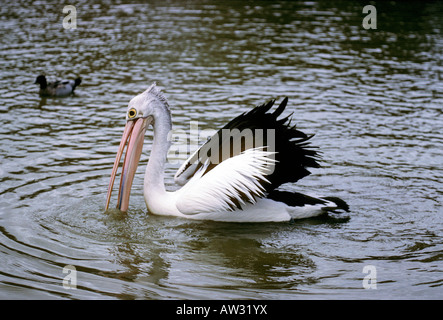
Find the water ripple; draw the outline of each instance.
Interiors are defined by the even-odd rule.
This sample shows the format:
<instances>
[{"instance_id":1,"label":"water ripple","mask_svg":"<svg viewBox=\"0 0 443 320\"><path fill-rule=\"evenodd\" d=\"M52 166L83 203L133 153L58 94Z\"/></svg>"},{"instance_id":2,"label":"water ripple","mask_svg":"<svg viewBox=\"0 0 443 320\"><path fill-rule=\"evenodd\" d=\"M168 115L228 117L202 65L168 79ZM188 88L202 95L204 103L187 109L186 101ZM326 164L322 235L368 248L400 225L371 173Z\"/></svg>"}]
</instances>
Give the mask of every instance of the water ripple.
<instances>
[{"instance_id":1,"label":"water ripple","mask_svg":"<svg viewBox=\"0 0 443 320\"><path fill-rule=\"evenodd\" d=\"M157 1L147 4L78 1L78 29L69 31L62 28L63 13L54 0L31 5L21 0L0 6L0 164L0 298L127 299L208 299L381 298L436 299L441 291L442 229L442 118L443 88L441 78L442 38L441 3L409 2L407 7L395 1L376 4L378 12L390 12L376 31L361 28L362 9L358 3L313 1L251 4L232 1L226 3ZM316 134L312 141L323 151L323 167L288 190L343 197L352 206L350 217L300 221L288 224L240 225L185 221L148 215L143 198L143 165L137 170L129 214L103 214L108 179L124 125L124 114L128 101L155 80L164 90L172 108L174 127L189 138L191 121L198 120L200 130L220 127L234 116L271 98L289 97L289 108L299 129ZM80 77L84 80L74 96L60 99L39 98L33 82L39 73L46 73L51 79ZM376 265L379 275L377 292L362 290L363 266ZM78 279L76 291L63 288L64 266L75 265ZM167 185L172 187L173 175L179 164L167 163ZM149 132L141 162L146 164L153 135Z\"/></svg>"}]
</instances>

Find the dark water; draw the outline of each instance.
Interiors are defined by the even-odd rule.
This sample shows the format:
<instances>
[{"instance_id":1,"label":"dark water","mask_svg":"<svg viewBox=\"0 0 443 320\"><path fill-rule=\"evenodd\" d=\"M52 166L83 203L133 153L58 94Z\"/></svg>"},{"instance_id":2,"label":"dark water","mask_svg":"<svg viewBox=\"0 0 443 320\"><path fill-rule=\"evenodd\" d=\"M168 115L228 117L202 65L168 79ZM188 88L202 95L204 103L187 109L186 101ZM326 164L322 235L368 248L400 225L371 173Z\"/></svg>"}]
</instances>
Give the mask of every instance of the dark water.
<instances>
[{"instance_id":1,"label":"dark water","mask_svg":"<svg viewBox=\"0 0 443 320\"><path fill-rule=\"evenodd\" d=\"M0 10L0 298L136 299L342 299L439 299L443 298L443 220L442 216L443 164L443 73L442 2L377 2L377 30L367 30L362 27L364 1L307 1L303 2L239 1L161 1L139 2L76 1L77 29L65 30L61 24L66 14L58 1L1 3ZM128 216L103 214L107 183L124 124L124 115L128 101L155 81L163 88L172 108L174 128L189 138L190 121L198 121L199 129L218 128L234 116L267 99L289 97L289 108L300 129L316 135L312 142L323 151L323 168L315 170L312 175L286 188L314 194L339 196L349 203L352 209L348 216L273 224L232 224L194 221L152 216L146 210L142 194L144 165L140 166L134 184ZM83 77L83 83L71 98L41 99L33 82L40 72L54 78ZM368 265L376 269L376 289L364 289L364 269ZM75 273L63 270L69 264L76 269L76 288L66 289L62 281ZM169 185L179 164L171 160L166 171ZM141 162L148 160L150 138Z\"/></svg>"}]
</instances>

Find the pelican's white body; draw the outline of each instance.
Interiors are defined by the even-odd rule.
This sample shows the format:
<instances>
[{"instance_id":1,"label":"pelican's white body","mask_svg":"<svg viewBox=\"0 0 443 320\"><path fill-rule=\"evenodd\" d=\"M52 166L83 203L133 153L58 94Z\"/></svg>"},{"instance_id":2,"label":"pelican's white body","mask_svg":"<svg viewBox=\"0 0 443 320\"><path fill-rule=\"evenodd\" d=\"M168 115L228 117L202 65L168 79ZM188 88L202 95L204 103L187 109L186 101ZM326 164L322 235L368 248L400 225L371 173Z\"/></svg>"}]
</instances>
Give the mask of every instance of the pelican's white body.
<instances>
[{"instance_id":1,"label":"pelican's white body","mask_svg":"<svg viewBox=\"0 0 443 320\"><path fill-rule=\"evenodd\" d=\"M145 201L149 212L153 213L157 215L172 216L196 220L206 220L228 222L281 222L318 216L324 213L325 205L309 205L301 207L291 207L283 203L264 198L259 198L255 204L247 204L243 206L243 210L229 211L206 212L194 214L184 214L177 209L176 205L177 199L180 195L176 192L167 192L161 196L154 192L148 196L145 190ZM162 199L158 202L156 199Z\"/></svg>"}]
</instances>

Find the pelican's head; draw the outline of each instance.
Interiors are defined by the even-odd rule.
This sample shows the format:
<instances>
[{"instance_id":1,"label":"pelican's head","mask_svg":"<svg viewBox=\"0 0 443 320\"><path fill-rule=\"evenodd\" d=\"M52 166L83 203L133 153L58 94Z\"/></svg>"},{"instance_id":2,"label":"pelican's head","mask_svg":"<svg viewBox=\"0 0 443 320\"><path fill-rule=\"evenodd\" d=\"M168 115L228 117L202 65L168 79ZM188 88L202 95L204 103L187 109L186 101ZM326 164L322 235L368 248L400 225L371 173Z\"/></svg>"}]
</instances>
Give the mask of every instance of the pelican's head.
<instances>
[{"instance_id":1,"label":"pelican's head","mask_svg":"<svg viewBox=\"0 0 443 320\"><path fill-rule=\"evenodd\" d=\"M168 103L161 91L157 88L154 82L147 90L131 99L128 105L126 117L127 121L135 120L141 118L146 118L151 117L155 118L164 112L165 107L169 113L169 108Z\"/></svg>"},{"instance_id":2,"label":"pelican's head","mask_svg":"<svg viewBox=\"0 0 443 320\"><path fill-rule=\"evenodd\" d=\"M127 143L128 145L123 166L119 191L117 208L123 211L127 211L129 203L129 196L134 176L141 156L146 128L151 123L163 112L165 107L169 113L169 108L166 100L159 89L158 90L155 83L144 92L136 96L129 102L126 114L126 123L111 175L111 179L109 184L105 210L108 209L109 203L116 174L120 160Z\"/></svg>"}]
</instances>

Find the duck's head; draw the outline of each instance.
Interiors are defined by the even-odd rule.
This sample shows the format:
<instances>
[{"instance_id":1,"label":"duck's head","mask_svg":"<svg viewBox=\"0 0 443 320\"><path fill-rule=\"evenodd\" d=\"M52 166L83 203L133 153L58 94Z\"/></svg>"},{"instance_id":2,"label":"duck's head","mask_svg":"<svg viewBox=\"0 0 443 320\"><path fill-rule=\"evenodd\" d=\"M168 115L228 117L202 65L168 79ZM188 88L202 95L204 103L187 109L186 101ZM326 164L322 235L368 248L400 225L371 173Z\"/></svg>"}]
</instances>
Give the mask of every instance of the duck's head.
<instances>
[{"instance_id":1,"label":"duck's head","mask_svg":"<svg viewBox=\"0 0 443 320\"><path fill-rule=\"evenodd\" d=\"M34 84L40 84L40 86L42 89L46 88L47 84L47 81L45 75L39 75L36 79Z\"/></svg>"}]
</instances>

